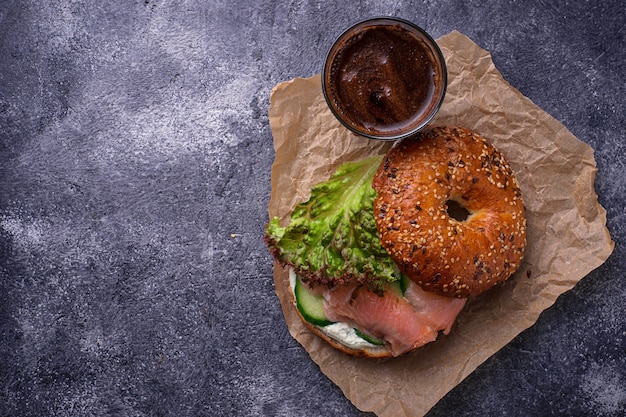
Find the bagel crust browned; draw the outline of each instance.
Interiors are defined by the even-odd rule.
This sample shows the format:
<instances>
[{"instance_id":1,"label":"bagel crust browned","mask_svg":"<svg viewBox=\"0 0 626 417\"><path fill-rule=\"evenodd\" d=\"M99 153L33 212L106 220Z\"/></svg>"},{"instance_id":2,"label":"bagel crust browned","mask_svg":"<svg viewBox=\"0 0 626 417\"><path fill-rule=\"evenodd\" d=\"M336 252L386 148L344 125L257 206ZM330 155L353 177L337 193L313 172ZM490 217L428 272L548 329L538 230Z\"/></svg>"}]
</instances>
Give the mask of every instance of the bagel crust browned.
<instances>
[{"instance_id":1,"label":"bagel crust browned","mask_svg":"<svg viewBox=\"0 0 626 417\"><path fill-rule=\"evenodd\" d=\"M511 168L500 152L489 142L472 131L459 127L435 127L398 142L389 150L378 169L373 184L378 196L374 203L374 212L382 244L399 268L412 280L426 290L432 290L444 295L459 297L475 296L504 281L518 268L523 258L526 242L526 222L520 187ZM450 207L462 206L463 215L451 215Z\"/></svg>"}]
</instances>

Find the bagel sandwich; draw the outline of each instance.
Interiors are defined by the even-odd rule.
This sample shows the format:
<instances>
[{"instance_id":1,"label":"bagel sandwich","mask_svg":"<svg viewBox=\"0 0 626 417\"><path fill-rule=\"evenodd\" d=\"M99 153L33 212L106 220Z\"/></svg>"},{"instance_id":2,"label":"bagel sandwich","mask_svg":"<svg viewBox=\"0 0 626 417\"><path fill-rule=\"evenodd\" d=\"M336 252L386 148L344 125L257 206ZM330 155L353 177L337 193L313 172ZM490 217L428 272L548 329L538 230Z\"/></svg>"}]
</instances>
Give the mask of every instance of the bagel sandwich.
<instances>
[{"instance_id":1,"label":"bagel sandwich","mask_svg":"<svg viewBox=\"0 0 626 417\"><path fill-rule=\"evenodd\" d=\"M315 333L334 347L351 355L381 358L403 355L436 340L440 333L448 334L468 299L483 293L509 278L518 268L523 258L526 242L526 221L520 187L510 166L501 153L491 143L474 132L460 127L433 127L394 143L387 153L340 165L329 179L312 187L310 198L293 209L288 224L282 225L278 218L271 219L266 228L264 239L272 256L289 271L289 286L293 304L303 322Z\"/></svg>"}]
</instances>

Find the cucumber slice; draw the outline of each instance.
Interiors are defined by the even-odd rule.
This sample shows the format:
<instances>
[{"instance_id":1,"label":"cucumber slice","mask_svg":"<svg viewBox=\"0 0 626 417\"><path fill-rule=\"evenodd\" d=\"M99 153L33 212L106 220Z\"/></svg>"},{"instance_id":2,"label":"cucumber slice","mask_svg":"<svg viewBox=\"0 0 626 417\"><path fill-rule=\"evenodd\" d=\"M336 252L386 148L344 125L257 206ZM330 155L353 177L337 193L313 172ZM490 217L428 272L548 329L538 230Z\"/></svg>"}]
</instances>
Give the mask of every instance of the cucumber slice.
<instances>
[{"instance_id":1,"label":"cucumber slice","mask_svg":"<svg viewBox=\"0 0 626 417\"><path fill-rule=\"evenodd\" d=\"M398 296L403 297L409 285L410 281L410 280L405 274L399 273L400 275L400 279L389 284L388 284L390 289L395 292Z\"/></svg>"},{"instance_id":2,"label":"cucumber slice","mask_svg":"<svg viewBox=\"0 0 626 417\"><path fill-rule=\"evenodd\" d=\"M394 266L394 273L395 277L399 277L400 278L392 283L392 289L397 290L398 295L403 297L410 283L410 279L403 273L400 270L395 264Z\"/></svg>"},{"instance_id":3,"label":"cucumber slice","mask_svg":"<svg viewBox=\"0 0 626 417\"><path fill-rule=\"evenodd\" d=\"M402 295L404 295L410 283L410 279L404 274L401 273L401 277L399 281Z\"/></svg>"},{"instance_id":4,"label":"cucumber slice","mask_svg":"<svg viewBox=\"0 0 626 417\"><path fill-rule=\"evenodd\" d=\"M392 291L392 292L396 293L397 296L402 297L404 294L404 290L402 286L401 280L398 280L388 284L388 290Z\"/></svg>"},{"instance_id":5,"label":"cucumber slice","mask_svg":"<svg viewBox=\"0 0 626 417\"><path fill-rule=\"evenodd\" d=\"M324 326L332 324L334 322L328 320L324 315L323 306L323 297L312 293L306 285L302 283L299 277L296 277L294 292L296 302L296 306L305 320L312 324L320 326Z\"/></svg>"},{"instance_id":6,"label":"cucumber slice","mask_svg":"<svg viewBox=\"0 0 626 417\"><path fill-rule=\"evenodd\" d=\"M356 328L354 328L355 331L358 336L370 343L374 345L380 346L384 345L384 341L382 340L368 335Z\"/></svg>"}]
</instances>

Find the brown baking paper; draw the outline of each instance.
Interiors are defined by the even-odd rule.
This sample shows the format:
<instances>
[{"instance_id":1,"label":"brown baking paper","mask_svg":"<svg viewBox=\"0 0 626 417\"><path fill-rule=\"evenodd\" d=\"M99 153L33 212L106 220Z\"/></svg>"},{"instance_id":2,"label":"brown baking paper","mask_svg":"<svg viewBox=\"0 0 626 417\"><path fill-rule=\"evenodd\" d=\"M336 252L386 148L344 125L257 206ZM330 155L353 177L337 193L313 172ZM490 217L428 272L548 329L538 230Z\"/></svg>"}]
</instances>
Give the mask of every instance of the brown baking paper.
<instances>
[{"instance_id":1,"label":"brown baking paper","mask_svg":"<svg viewBox=\"0 0 626 417\"><path fill-rule=\"evenodd\" d=\"M552 305L559 295L569 290L583 277L603 263L612 251L613 245L607 229L605 211L598 203L594 188L595 162L592 149L574 136L561 124L507 83L495 67L489 54L459 32L452 32L438 40L448 65L449 83L444 104L432 124L464 126L491 140L504 154L515 172L520 183L527 212L527 249L524 262L514 276L502 286L470 301L460 315L451 333L424 347L402 357L384 360L350 357L334 349L310 332L295 313L288 291L288 273L275 264L275 285L290 332L305 348L324 374L340 387L346 396L357 408L384 416L422 416L448 392L486 360L524 330L533 325L542 311ZM369 140L356 136L340 125L327 107L322 94L319 75L306 79L296 79L277 85L272 92L269 113L276 155L271 177L272 187L269 216L278 216L286 222L295 203L308 199L310 186L329 177L339 164L385 151L392 143Z\"/></svg>"}]
</instances>

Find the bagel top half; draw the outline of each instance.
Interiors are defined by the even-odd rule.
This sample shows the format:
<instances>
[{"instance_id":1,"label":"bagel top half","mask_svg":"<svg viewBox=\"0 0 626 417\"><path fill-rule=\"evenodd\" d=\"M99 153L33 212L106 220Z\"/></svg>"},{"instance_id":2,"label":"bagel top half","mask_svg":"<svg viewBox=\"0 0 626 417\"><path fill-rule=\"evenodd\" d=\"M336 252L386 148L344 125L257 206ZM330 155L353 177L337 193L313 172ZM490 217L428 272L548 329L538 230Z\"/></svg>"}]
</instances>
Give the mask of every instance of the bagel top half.
<instances>
[{"instance_id":1,"label":"bagel top half","mask_svg":"<svg viewBox=\"0 0 626 417\"><path fill-rule=\"evenodd\" d=\"M457 127L434 127L398 142L387 152L376 174L372 184L378 195L374 203L374 213L382 244L398 267L412 280L423 288L445 295L462 298L477 295L505 280L518 268L523 258L526 242L526 220L520 187L510 166L501 153L491 143L468 129Z\"/></svg>"}]
</instances>

